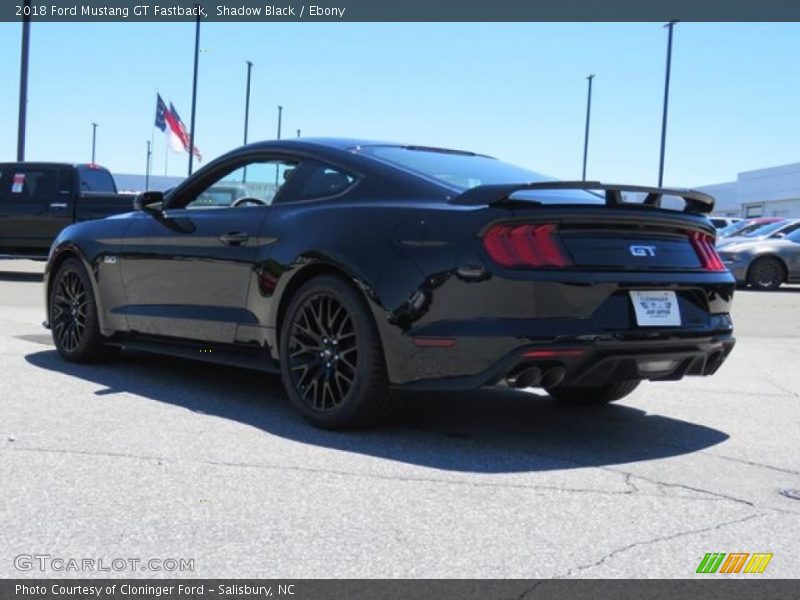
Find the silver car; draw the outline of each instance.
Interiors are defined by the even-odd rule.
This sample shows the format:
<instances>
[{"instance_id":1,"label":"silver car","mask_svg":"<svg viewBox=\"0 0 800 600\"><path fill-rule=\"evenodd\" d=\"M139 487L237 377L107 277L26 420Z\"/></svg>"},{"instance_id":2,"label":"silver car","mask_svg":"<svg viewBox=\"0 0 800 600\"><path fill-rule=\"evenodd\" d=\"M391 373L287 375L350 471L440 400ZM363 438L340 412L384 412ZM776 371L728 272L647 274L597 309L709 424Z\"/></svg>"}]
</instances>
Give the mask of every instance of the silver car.
<instances>
[{"instance_id":1,"label":"silver car","mask_svg":"<svg viewBox=\"0 0 800 600\"><path fill-rule=\"evenodd\" d=\"M716 246L719 251L725 246L735 243L784 237L800 228L800 219L785 219L777 221L766 223L752 230L726 237L722 237L717 240Z\"/></svg>"},{"instance_id":2,"label":"silver car","mask_svg":"<svg viewBox=\"0 0 800 600\"><path fill-rule=\"evenodd\" d=\"M782 237L751 240L737 242L718 249L718 253L726 266L740 284L746 284L758 290L774 290L784 283L800 283L800 228L791 233Z\"/></svg>"}]
</instances>

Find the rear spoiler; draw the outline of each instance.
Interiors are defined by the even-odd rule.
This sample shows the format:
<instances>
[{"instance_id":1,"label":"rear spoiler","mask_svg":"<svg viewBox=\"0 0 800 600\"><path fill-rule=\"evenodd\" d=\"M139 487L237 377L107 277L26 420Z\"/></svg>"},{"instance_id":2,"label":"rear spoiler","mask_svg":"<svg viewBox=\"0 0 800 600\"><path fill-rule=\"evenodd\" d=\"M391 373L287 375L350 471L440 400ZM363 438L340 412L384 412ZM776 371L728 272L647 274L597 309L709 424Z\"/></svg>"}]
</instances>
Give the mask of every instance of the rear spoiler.
<instances>
[{"instance_id":1,"label":"rear spoiler","mask_svg":"<svg viewBox=\"0 0 800 600\"><path fill-rule=\"evenodd\" d=\"M713 196L694 190L651 187L630 185L607 184L591 181L553 181L544 182L509 184L493 184L474 187L451 199L449 203L460 205L496 205L508 202L512 194L519 191L560 190L582 190L586 191L605 190L605 205L611 207L631 204L660 208L662 196L681 197L685 203L684 212L693 213L711 213L715 202ZM623 200L622 192L646 193L647 195L642 203L628 203Z\"/></svg>"}]
</instances>

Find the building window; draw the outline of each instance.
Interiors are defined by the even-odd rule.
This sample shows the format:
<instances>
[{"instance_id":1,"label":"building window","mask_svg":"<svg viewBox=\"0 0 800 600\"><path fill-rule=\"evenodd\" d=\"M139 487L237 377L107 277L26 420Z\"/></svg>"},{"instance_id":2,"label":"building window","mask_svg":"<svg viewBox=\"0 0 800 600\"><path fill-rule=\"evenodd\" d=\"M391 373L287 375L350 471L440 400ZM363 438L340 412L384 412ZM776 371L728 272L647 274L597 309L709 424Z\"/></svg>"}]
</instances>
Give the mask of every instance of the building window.
<instances>
[{"instance_id":1,"label":"building window","mask_svg":"<svg viewBox=\"0 0 800 600\"><path fill-rule=\"evenodd\" d=\"M759 217L763 216L764 205L761 203L757 204L750 204L744 206L744 214L745 218L750 218Z\"/></svg>"}]
</instances>

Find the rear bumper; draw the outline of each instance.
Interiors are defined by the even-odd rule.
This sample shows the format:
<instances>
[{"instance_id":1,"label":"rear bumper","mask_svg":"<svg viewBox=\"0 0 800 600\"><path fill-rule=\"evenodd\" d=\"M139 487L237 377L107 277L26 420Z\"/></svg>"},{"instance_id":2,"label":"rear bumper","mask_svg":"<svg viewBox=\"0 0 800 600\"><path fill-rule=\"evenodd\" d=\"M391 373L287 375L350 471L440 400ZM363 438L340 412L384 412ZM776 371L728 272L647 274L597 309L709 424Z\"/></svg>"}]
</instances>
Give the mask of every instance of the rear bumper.
<instances>
[{"instance_id":1,"label":"rear bumper","mask_svg":"<svg viewBox=\"0 0 800 600\"><path fill-rule=\"evenodd\" d=\"M582 386L598 386L608 383L635 379L664 380L677 380L687 376L706 376L715 373L724 362L735 345L735 339L730 332L712 336L649 340L643 339L626 339L587 341L573 340L548 344L529 344L514 349L475 374L450 377L431 377L408 382L395 386L401 389L426 390L468 390L501 383L530 367L539 367L544 373L556 366L564 370L563 384ZM447 348L429 348L421 351L428 359L428 364L444 364Z\"/></svg>"},{"instance_id":2,"label":"rear bumper","mask_svg":"<svg viewBox=\"0 0 800 600\"><path fill-rule=\"evenodd\" d=\"M481 278L459 271L446 271L428 277L423 283L387 305L372 305L381 338L390 383L398 387L441 389L468 389L494 383L519 366L523 353L538 348L581 348L580 360L564 362L571 380L589 376L590 366L604 360L603 370L617 369L620 377L633 361L623 360L620 367L612 365L612 357L641 354L684 353L682 360L701 355L708 357L720 350L712 345L723 341L723 360L733 345L733 325L729 315L736 283L729 272L705 273L571 271L567 272L541 270L495 273L485 272ZM667 290L676 292L681 323L680 327L639 327L630 291ZM709 374L697 364L679 365L671 375Z\"/></svg>"}]
</instances>

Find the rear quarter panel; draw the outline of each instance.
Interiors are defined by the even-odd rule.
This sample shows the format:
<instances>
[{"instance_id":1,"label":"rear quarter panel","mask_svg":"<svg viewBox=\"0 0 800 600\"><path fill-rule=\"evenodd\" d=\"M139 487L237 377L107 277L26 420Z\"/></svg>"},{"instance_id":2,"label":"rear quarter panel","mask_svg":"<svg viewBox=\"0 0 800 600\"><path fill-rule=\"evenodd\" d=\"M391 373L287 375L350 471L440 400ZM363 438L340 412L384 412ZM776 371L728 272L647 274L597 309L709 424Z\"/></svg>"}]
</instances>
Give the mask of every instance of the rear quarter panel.
<instances>
[{"instance_id":1,"label":"rear quarter panel","mask_svg":"<svg viewBox=\"0 0 800 600\"><path fill-rule=\"evenodd\" d=\"M507 208L468 207L410 201L403 203L323 203L300 210L278 211L265 227L265 235L275 239L266 267L273 276L274 303L261 290L269 328L278 327L278 308L293 279L314 265L331 265L354 280L362 289L378 326L391 379L395 384L436 375L468 375L524 343L557 335L562 322L565 334L578 335L583 333L575 323L586 322L588 328L598 325L591 319L598 308L625 289L683 289L703 305L697 309L690 303L685 306L685 314L697 322L688 324L699 334L716 327L707 315L728 313L734 280L726 273L571 270L515 270L497 266L487 257L480 236L488 223L520 217ZM443 364L441 351L416 348L412 335L457 337L460 341ZM665 213L663 218L672 218L689 227L708 227L706 220ZM627 309L617 316L619 329L630 327ZM526 213L523 218L551 217L544 211Z\"/></svg>"}]
</instances>

